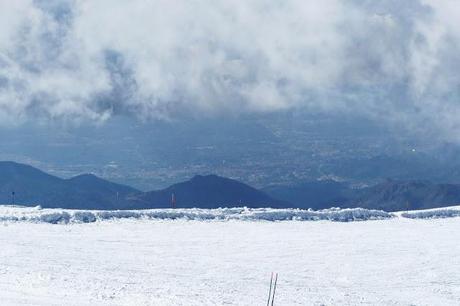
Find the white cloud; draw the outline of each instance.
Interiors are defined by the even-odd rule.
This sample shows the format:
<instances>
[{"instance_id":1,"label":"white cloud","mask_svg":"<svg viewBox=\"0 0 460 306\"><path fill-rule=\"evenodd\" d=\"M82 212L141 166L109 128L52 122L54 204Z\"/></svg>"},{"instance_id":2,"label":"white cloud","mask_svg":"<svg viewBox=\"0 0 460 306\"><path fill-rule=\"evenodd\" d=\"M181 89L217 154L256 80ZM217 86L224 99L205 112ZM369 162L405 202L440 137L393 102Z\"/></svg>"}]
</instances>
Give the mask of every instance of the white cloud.
<instances>
[{"instance_id":1,"label":"white cloud","mask_svg":"<svg viewBox=\"0 0 460 306\"><path fill-rule=\"evenodd\" d=\"M32 114L46 117L104 120L114 112L135 113L143 117L158 117L173 116L178 113L264 112L303 106L312 110L361 112L379 120L399 123L409 128L417 128L422 123L428 123L449 136L460 128L460 102L460 58L460 7L456 1L429 0L389 1L288 0L212 1L206 0L148 1L86 0L52 1L0 0L0 118L26 118Z\"/></svg>"}]
</instances>

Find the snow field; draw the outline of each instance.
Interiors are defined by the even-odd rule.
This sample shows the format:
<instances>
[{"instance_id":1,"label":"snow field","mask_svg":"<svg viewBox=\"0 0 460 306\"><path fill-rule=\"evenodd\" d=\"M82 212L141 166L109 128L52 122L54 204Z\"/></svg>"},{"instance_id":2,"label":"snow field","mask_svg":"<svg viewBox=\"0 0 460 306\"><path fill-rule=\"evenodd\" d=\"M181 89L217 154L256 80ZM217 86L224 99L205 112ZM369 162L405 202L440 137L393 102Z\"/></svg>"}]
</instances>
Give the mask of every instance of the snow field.
<instances>
[{"instance_id":1,"label":"snow field","mask_svg":"<svg viewBox=\"0 0 460 306\"><path fill-rule=\"evenodd\" d=\"M390 219L365 222L305 222L287 221L283 222L211 221L125 219L83 224L58 224L23 222L1 222L0 227L0 299L2 305L265 305L268 294L269 278L272 271L280 273L275 305L460 305L460 230L460 219L416 220L401 218Z\"/></svg>"}]
</instances>

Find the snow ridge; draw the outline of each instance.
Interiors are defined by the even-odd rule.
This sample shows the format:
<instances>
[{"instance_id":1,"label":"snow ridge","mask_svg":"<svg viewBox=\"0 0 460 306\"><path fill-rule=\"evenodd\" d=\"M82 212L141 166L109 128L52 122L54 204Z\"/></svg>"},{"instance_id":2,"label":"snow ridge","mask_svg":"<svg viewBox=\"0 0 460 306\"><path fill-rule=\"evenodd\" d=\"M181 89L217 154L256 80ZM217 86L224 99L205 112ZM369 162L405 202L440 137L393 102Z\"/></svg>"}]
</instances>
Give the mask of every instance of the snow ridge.
<instances>
[{"instance_id":1,"label":"snow ridge","mask_svg":"<svg viewBox=\"0 0 460 306\"><path fill-rule=\"evenodd\" d=\"M457 209L453 208L448 208L446 209L437 209L418 211L414 211L402 213L401 214L402 217L413 219L432 219L447 218L460 217L460 210L458 207Z\"/></svg>"},{"instance_id":2,"label":"snow ridge","mask_svg":"<svg viewBox=\"0 0 460 306\"><path fill-rule=\"evenodd\" d=\"M174 220L174 219L193 220L227 221L231 220L254 221L313 221L326 220L331 221L342 222L389 219L395 216L390 213L377 210L369 210L360 208L348 209L341 209L335 208L317 211L296 209L274 209L268 208L252 209L244 207L240 208L196 209L163 209L141 210L115 211L95 211L75 210L53 209L42 209L39 207L32 208L13 206L4 206L0 208L0 222L26 222L59 224L78 223L90 223L98 221L124 219Z\"/></svg>"}]
</instances>

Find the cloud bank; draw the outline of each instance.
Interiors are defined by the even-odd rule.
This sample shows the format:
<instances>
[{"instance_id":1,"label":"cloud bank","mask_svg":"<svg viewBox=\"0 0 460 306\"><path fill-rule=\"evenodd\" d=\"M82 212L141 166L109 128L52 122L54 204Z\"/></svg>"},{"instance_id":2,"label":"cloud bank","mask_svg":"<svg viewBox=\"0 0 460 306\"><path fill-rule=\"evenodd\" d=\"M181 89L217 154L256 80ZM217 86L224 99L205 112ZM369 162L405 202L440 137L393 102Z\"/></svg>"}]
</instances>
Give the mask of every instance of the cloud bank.
<instances>
[{"instance_id":1,"label":"cloud bank","mask_svg":"<svg viewBox=\"0 0 460 306\"><path fill-rule=\"evenodd\" d=\"M298 108L315 111L359 113L384 122L403 124L410 129L425 125L450 137L460 131L460 6L457 1L439 0L378 1L362 0L286 0L282 1L158 0L97 0L52 1L48 0L0 0L0 121L17 122L31 117L103 121L118 113L126 113L145 118L166 118L184 114L203 114L267 112Z\"/></svg>"}]
</instances>

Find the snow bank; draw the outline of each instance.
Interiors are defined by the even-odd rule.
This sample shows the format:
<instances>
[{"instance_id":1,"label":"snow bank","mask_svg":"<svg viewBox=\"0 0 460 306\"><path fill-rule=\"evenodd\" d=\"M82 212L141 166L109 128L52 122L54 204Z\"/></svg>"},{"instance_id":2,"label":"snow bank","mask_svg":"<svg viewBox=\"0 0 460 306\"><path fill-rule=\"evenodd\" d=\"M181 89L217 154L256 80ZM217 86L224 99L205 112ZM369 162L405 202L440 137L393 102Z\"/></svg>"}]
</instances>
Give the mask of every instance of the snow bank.
<instances>
[{"instance_id":1,"label":"snow bank","mask_svg":"<svg viewBox=\"0 0 460 306\"><path fill-rule=\"evenodd\" d=\"M263 208L259 209L239 208L197 209L163 209L141 210L117 211L91 211L73 210L32 208L13 206L4 206L0 208L0 221L7 222L27 222L61 224L74 223L89 223L98 221L122 219L137 219L170 220L178 219L187 220L219 220L223 221L232 220L257 221L288 221L292 220L301 221L312 221L325 220L343 222L387 219L395 216L384 211L361 209L363 208L347 209L340 209L336 208L318 211L295 209L277 209Z\"/></svg>"},{"instance_id":2,"label":"snow bank","mask_svg":"<svg viewBox=\"0 0 460 306\"><path fill-rule=\"evenodd\" d=\"M445 218L460 217L460 207L455 207L457 208L448 208L434 209L418 211L404 212L400 214L403 217L413 219L432 219Z\"/></svg>"}]
</instances>

